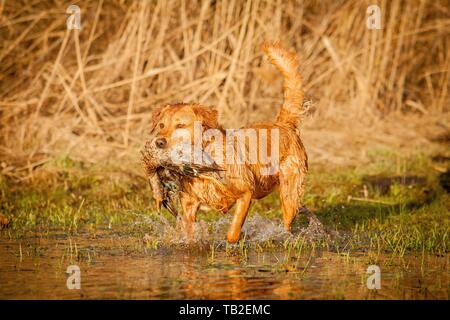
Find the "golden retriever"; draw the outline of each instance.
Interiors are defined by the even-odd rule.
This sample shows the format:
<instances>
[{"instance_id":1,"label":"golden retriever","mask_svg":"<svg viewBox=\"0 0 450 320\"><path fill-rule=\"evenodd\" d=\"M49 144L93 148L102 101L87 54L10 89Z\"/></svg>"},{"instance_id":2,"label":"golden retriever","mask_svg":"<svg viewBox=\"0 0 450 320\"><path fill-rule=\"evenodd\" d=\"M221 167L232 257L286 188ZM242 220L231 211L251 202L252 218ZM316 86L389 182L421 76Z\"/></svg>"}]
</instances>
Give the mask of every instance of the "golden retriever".
<instances>
[{"instance_id":1,"label":"golden retriever","mask_svg":"<svg viewBox=\"0 0 450 320\"><path fill-rule=\"evenodd\" d=\"M158 107L153 112L149 138L143 151L143 163L149 178L158 207L163 200L163 193L160 178L156 173L158 168L170 166L174 161L177 146L187 145L192 147L189 152L201 147L203 154L197 161L204 161L206 154L214 164L222 169L214 175L182 175L179 181L179 198L182 209L181 219L187 230L192 230L192 225L195 221L197 212L201 204L226 213L236 203L235 213L226 235L228 242L234 243L239 240L241 230L253 199L261 199L279 187L284 226L289 233L296 213L303 212L307 214L311 224L320 225L316 217L304 207L302 201L305 189L305 180L308 169L308 161L306 152L299 135L298 128L303 107L304 93L302 87L302 79L298 69L298 59L295 53L289 52L277 43L263 44L263 49L270 61L284 75L284 102L275 120L267 122L253 124L237 130L225 130L218 124L218 114L217 109L196 104L180 103ZM197 156L190 152L190 161Z\"/></svg>"}]
</instances>

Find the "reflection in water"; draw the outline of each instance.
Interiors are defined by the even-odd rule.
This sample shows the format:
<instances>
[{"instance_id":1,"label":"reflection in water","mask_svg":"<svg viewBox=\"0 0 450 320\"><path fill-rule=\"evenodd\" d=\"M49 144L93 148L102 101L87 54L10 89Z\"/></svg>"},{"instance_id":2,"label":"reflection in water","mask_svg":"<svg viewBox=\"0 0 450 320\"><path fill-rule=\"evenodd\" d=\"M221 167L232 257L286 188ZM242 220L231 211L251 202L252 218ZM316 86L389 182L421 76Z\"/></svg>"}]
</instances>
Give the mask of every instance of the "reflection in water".
<instances>
[{"instance_id":1,"label":"reflection in water","mask_svg":"<svg viewBox=\"0 0 450 320\"><path fill-rule=\"evenodd\" d=\"M443 257L418 255L393 258L387 255L380 257L379 262L382 272L382 289L376 292L366 289L366 268L372 263L366 254L352 253L349 257L330 252L305 252L299 256L292 254L287 256L284 249L260 250L249 248L246 254L230 253L224 249L218 250L212 255L210 250L195 248L150 250L134 237L120 237L116 235L90 238L86 236L75 238L55 235L50 238L37 237L18 240L0 240L0 298L5 299L23 298L28 299L180 299L331 299L449 299L449 288L448 255ZM81 272L81 290L68 290L66 286L66 267L72 264L80 265Z\"/></svg>"}]
</instances>

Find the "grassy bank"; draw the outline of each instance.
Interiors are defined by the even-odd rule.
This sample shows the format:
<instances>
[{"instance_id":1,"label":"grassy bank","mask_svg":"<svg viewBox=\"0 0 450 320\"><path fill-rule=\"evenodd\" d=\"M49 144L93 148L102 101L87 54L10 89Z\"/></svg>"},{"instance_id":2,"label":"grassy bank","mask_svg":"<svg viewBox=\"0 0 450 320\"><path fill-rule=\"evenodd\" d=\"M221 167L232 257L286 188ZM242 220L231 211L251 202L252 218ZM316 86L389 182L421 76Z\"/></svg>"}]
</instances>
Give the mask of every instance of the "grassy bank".
<instances>
[{"instance_id":1,"label":"grassy bank","mask_svg":"<svg viewBox=\"0 0 450 320\"><path fill-rule=\"evenodd\" d=\"M423 251L435 253L447 253L449 248L450 197L439 184L439 172L433 169L435 165L432 161L420 155L410 158L401 158L389 153L380 153L375 156L373 164L359 167L348 167L324 168L314 165L310 170L308 191L304 202L315 212L330 234L339 234L324 245L335 250L370 250L389 252L402 255L409 251ZM2 236L14 239L26 237L34 233L51 236L56 231L69 235L106 232L141 239L146 234L153 246L170 243L170 232L163 235L156 232L154 224L160 223L162 218L172 228L177 222L168 212L163 212L161 217L155 211L150 189L144 177L122 171L113 166L88 165L65 158L46 165L37 172L32 181L20 182L5 177L1 178L1 212L11 221L10 226L2 231ZM281 215L278 196L274 194L253 204L249 217L250 221L255 217L281 224ZM223 218L222 214L202 210L198 217L210 232L214 232L212 226ZM293 230L299 230L306 225L306 219L298 217ZM258 245L282 245L283 243L268 239ZM298 236L290 239L290 247L300 243ZM265 227L256 225L256 232L264 232ZM214 239L221 239L219 233Z\"/></svg>"}]
</instances>

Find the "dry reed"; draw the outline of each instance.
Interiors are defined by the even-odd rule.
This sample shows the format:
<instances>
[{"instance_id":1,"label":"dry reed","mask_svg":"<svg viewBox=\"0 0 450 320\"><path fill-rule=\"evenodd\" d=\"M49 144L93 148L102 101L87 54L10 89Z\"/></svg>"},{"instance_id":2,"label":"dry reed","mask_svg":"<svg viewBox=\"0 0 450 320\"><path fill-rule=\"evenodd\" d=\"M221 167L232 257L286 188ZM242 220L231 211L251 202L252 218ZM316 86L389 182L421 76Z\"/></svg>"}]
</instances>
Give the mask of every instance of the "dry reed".
<instances>
[{"instance_id":1,"label":"dry reed","mask_svg":"<svg viewBox=\"0 0 450 320\"><path fill-rule=\"evenodd\" d=\"M81 31L66 30L67 1L0 1L0 161L3 174L18 177L30 177L34 169L49 160L67 155L86 161L129 161L130 170L139 170L137 150L142 144L153 105L178 101L193 102L218 106L222 123L231 127L238 127L252 121L274 118L282 100L282 79L262 56L260 45L265 40L278 40L286 46L295 48L301 57L301 71L304 77L308 101L312 101L310 116L304 123L303 136L312 161L342 164L366 161L369 148L388 146L400 150L428 145L429 137L449 130L450 32L450 9L447 1L377 1L382 13L382 30L370 30L366 27L367 7L374 1L235 1L74 1L81 9Z\"/></svg>"}]
</instances>

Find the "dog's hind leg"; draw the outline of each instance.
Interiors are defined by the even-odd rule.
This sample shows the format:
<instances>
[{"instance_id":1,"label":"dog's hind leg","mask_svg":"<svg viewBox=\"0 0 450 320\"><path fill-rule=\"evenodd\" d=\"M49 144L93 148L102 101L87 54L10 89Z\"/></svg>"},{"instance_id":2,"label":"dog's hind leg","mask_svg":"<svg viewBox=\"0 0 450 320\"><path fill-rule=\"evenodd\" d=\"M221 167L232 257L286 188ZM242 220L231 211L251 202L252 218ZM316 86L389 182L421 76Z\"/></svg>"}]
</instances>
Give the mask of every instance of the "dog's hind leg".
<instances>
[{"instance_id":1,"label":"dog's hind leg","mask_svg":"<svg viewBox=\"0 0 450 320\"><path fill-rule=\"evenodd\" d=\"M285 230L291 233L292 223L302 204L305 186L306 167L299 158L290 156L281 163L279 176L280 182L280 197L283 215L283 221Z\"/></svg>"}]
</instances>

